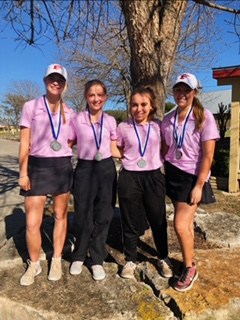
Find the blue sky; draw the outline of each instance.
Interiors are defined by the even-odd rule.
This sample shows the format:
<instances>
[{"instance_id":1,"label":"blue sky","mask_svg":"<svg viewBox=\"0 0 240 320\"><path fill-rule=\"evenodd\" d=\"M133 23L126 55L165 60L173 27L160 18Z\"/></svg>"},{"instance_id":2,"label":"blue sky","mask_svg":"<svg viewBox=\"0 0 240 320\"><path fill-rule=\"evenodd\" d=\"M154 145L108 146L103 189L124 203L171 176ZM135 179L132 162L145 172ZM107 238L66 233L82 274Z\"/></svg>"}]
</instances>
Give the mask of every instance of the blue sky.
<instances>
[{"instance_id":1,"label":"blue sky","mask_svg":"<svg viewBox=\"0 0 240 320\"><path fill-rule=\"evenodd\" d=\"M18 43L14 39L15 35L10 28L3 31L2 32L3 22L0 22L0 75L1 79L0 86L0 101L2 100L7 88L11 88L11 81L28 80L34 81L39 84L44 92L44 89L42 79L47 66L52 63L57 62L55 58L56 54L56 48L50 43L42 47L42 51L34 47L28 46L18 46ZM229 32L230 26L224 28L222 24L223 29L221 33L223 39L228 44L228 48L220 44L222 53L218 58L218 63L211 66L213 68L240 65L240 44L236 35ZM197 77L200 79L205 91L221 90L224 87L218 87L216 80L212 78L212 69L210 68L205 71L200 73L196 73ZM219 19L219 24L225 19L229 20L230 14L226 13L222 13Z\"/></svg>"}]
</instances>

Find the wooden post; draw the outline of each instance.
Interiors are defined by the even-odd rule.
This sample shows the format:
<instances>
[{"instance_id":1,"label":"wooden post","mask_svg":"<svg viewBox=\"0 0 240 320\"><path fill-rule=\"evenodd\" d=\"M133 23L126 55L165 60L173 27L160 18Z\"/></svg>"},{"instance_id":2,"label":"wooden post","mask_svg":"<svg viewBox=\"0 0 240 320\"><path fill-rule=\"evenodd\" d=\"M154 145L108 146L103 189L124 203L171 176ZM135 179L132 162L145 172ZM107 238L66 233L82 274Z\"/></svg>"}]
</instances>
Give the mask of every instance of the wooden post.
<instances>
[{"instance_id":1,"label":"wooden post","mask_svg":"<svg viewBox=\"0 0 240 320\"><path fill-rule=\"evenodd\" d=\"M213 78L217 79L219 85L231 85L232 87L231 118L230 143L230 148L229 171L229 179L228 186L229 192L235 192L239 191L240 171L240 65L236 66L221 68L213 68Z\"/></svg>"},{"instance_id":2,"label":"wooden post","mask_svg":"<svg viewBox=\"0 0 240 320\"><path fill-rule=\"evenodd\" d=\"M239 154L240 156L239 147L239 143L240 139L239 135L240 127L240 119L239 121L240 113L240 80L239 78L238 85L233 85L232 92L232 101L231 116L230 149L229 173L229 192L237 192L239 188L239 170L240 172L239 163Z\"/></svg>"}]
</instances>

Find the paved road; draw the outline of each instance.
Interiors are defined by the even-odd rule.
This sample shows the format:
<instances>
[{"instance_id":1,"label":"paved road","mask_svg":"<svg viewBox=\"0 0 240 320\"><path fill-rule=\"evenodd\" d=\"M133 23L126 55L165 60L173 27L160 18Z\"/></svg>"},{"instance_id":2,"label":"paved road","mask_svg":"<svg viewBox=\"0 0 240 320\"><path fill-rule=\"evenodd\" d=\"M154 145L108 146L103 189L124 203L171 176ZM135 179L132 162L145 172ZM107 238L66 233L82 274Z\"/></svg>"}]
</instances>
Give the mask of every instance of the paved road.
<instances>
[{"instance_id":1,"label":"paved road","mask_svg":"<svg viewBox=\"0 0 240 320\"><path fill-rule=\"evenodd\" d=\"M20 228L24 223L25 219L23 209L24 211L24 206L23 197L19 196L18 178L19 174L18 165L18 156L19 142L10 140L0 139L0 249L7 239L9 238L16 232L17 232L16 228Z\"/></svg>"},{"instance_id":2,"label":"paved road","mask_svg":"<svg viewBox=\"0 0 240 320\"><path fill-rule=\"evenodd\" d=\"M7 155L12 156L18 157L19 143L18 141L13 140L9 140L0 138L0 157L3 156Z\"/></svg>"}]
</instances>

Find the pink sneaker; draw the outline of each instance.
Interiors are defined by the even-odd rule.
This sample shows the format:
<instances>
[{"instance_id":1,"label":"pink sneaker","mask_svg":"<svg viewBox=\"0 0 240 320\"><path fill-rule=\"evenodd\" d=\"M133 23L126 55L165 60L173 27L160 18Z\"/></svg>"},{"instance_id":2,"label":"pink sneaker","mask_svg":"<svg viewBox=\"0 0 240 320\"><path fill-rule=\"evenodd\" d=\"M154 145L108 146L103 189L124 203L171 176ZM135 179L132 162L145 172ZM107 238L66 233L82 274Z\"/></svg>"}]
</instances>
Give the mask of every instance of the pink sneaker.
<instances>
[{"instance_id":1,"label":"pink sneaker","mask_svg":"<svg viewBox=\"0 0 240 320\"><path fill-rule=\"evenodd\" d=\"M198 273L195 265L193 262L192 267L185 267L183 270L181 275L177 281L173 286L174 289L178 291L183 292L188 290L192 287L195 280L197 279L198 275Z\"/></svg>"}]
</instances>

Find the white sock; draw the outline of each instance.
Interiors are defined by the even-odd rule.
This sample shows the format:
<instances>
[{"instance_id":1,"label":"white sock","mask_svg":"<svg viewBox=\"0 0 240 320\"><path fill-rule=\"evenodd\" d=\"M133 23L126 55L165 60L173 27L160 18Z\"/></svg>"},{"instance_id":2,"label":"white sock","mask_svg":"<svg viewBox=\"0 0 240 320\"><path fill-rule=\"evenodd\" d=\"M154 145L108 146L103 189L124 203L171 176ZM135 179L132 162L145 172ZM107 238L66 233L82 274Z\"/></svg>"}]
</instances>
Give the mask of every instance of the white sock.
<instances>
[{"instance_id":1,"label":"white sock","mask_svg":"<svg viewBox=\"0 0 240 320\"><path fill-rule=\"evenodd\" d=\"M52 261L53 260L61 261L61 256L59 257L52 257Z\"/></svg>"}]
</instances>

